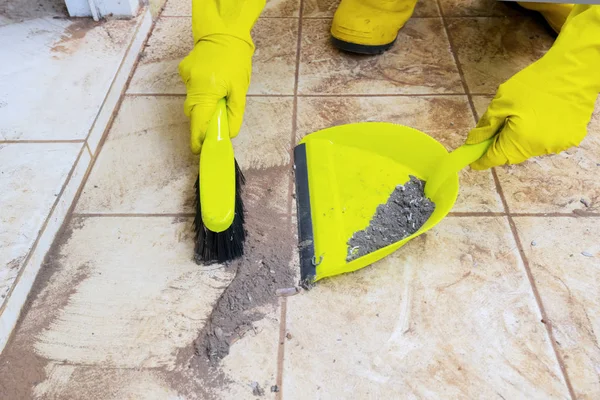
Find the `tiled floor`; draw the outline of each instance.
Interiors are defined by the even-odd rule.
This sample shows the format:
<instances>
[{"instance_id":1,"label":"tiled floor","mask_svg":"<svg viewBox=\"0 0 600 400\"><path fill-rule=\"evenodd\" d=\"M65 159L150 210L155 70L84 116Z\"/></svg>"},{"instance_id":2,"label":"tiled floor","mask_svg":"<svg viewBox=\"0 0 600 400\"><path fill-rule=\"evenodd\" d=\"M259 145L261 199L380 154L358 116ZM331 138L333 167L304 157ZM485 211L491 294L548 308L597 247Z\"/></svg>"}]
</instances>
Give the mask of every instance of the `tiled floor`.
<instances>
[{"instance_id":1,"label":"tiled floor","mask_svg":"<svg viewBox=\"0 0 600 400\"><path fill-rule=\"evenodd\" d=\"M129 20L110 20L99 22L84 18L68 19L64 5L54 0L46 2L0 0L0 133L0 211L0 348L4 346L14 326L45 255L65 218L89 166L105 127L114 110L120 94L110 90L126 81L144 39L133 41L144 28L149 31L151 18L142 16Z\"/></svg>"},{"instance_id":2,"label":"tiled floor","mask_svg":"<svg viewBox=\"0 0 600 400\"><path fill-rule=\"evenodd\" d=\"M313 290L290 297L273 297L271 303L249 311L262 315L234 344L218 368L195 364L194 341L206 325L220 296L237 276L225 266L199 267L192 262L193 185L198 160L188 152L188 122L182 111L185 90L176 67L192 46L190 0L169 0L155 27L71 217L53 247L37 281L28 308L0 360L0 389L27 398L142 398L147 399L254 398L258 383L267 399L411 398L600 398L600 306L600 180L600 106L580 148L489 172L462 171L461 192L452 214L432 230L376 264L358 272L322 281ZM360 121L388 121L412 126L432 135L450 149L459 147L501 82L542 55L554 40L543 23L518 8L490 0L422 0L391 50L380 57L359 57L336 52L328 42L328 28L337 2L330 0L271 0L253 32L257 48L244 125L234 144L238 160L247 177L248 231L254 254L276 252L283 261L272 267L296 271L295 212L291 153L294 144L306 134L329 126ZM62 175L61 165L53 165L52 174ZM11 152L17 166L24 158Z\"/></svg>"}]
</instances>

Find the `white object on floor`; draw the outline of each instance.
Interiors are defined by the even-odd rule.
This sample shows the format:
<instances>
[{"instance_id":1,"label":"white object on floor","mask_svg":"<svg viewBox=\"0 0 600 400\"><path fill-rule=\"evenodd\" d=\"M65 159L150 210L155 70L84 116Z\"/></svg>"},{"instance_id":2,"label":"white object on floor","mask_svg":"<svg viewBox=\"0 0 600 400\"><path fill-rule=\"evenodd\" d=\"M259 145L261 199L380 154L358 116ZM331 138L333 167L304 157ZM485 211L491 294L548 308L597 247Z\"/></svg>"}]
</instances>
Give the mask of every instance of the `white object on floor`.
<instances>
[{"instance_id":1,"label":"white object on floor","mask_svg":"<svg viewBox=\"0 0 600 400\"><path fill-rule=\"evenodd\" d=\"M64 0L70 16L73 17L91 17L95 20L111 15L117 17L132 17L138 14L141 2L136 0Z\"/></svg>"}]
</instances>

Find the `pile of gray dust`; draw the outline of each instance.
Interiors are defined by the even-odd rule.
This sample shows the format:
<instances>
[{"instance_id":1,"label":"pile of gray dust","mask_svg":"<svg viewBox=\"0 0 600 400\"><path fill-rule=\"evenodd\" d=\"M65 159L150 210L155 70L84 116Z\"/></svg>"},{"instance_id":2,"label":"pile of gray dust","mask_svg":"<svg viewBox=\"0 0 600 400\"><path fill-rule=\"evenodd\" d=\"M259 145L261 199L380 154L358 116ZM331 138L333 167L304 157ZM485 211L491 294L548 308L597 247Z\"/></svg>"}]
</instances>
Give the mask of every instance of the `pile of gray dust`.
<instances>
[{"instance_id":1,"label":"pile of gray dust","mask_svg":"<svg viewBox=\"0 0 600 400\"><path fill-rule=\"evenodd\" d=\"M411 175L409 181L403 185L398 185L385 203L378 206L376 212L367 228L361 231L357 231L348 242L348 252L347 261L351 261L408 237L420 229L432 214L435 208L435 204L425 196L424 191L425 182Z\"/></svg>"}]
</instances>

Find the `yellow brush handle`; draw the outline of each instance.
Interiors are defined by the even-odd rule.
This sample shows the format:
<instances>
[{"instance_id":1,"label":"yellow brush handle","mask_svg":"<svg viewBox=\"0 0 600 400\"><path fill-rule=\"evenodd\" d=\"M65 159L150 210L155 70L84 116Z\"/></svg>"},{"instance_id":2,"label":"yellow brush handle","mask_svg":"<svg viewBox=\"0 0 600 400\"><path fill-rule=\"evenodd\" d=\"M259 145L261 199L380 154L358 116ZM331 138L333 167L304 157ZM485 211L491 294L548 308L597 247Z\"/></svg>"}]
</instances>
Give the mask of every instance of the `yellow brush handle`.
<instances>
[{"instance_id":1,"label":"yellow brush handle","mask_svg":"<svg viewBox=\"0 0 600 400\"><path fill-rule=\"evenodd\" d=\"M209 123L204 141L201 150L199 168L200 186L199 184L202 220L207 229L216 232L222 232L231 226L235 213L236 186L234 153L228 125L226 100L222 99L218 103L216 111Z\"/></svg>"},{"instance_id":2,"label":"yellow brush handle","mask_svg":"<svg viewBox=\"0 0 600 400\"><path fill-rule=\"evenodd\" d=\"M439 188L445 183L447 179L483 156L489 147L494 142L494 137L483 142L472 145L463 145L452 152L442 159L431 176L427 179L424 190L426 195L429 199L433 199Z\"/></svg>"}]
</instances>

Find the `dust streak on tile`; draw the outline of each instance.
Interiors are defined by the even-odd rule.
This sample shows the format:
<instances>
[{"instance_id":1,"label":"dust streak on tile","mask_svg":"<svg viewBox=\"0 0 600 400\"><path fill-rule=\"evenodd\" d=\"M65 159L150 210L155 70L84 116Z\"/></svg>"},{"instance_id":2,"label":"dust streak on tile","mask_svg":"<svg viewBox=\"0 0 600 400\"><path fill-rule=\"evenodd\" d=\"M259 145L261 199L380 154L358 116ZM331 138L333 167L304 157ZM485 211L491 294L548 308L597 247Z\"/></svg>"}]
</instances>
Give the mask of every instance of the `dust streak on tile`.
<instances>
[{"instance_id":1,"label":"dust streak on tile","mask_svg":"<svg viewBox=\"0 0 600 400\"><path fill-rule=\"evenodd\" d=\"M35 338L33 343L36 353L48 360L115 368L175 368L176 351L192 342L212 309L213 304L232 278L232 274L217 265L201 268L192 261L193 247L193 232L191 228L192 219L138 218L76 218L71 223L63 244L56 248L42 271L47 283L40 288L19 330Z\"/></svg>"},{"instance_id":2,"label":"dust streak on tile","mask_svg":"<svg viewBox=\"0 0 600 400\"><path fill-rule=\"evenodd\" d=\"M286 345L284 384L286 398L367 398L430 397L461 398L490 397L545 399L550 398L568 398L569 394L550 343L506 218L446 218L436 228L408 244L393 255L365 269L323 281L310 292L288 298L287 329L293 337Z\"/></svg>"},{"instance_id":3,"label":"dust streak on tile","mask_svg":"<svg viewBox=\"0 0 600 400\"><path fill-rule=\"evenodd\" d=\"M49 363L46 367L47 378L36 385L33 391L35 398L58 399L72 399L81 398L82 394L93 395L97 398L116 400L120 399L175 400L184 400L175 390L170 388L160 371L128 369L107 369L96 367L78 366L56 363Z\"/></svg>"}]
</instances>

